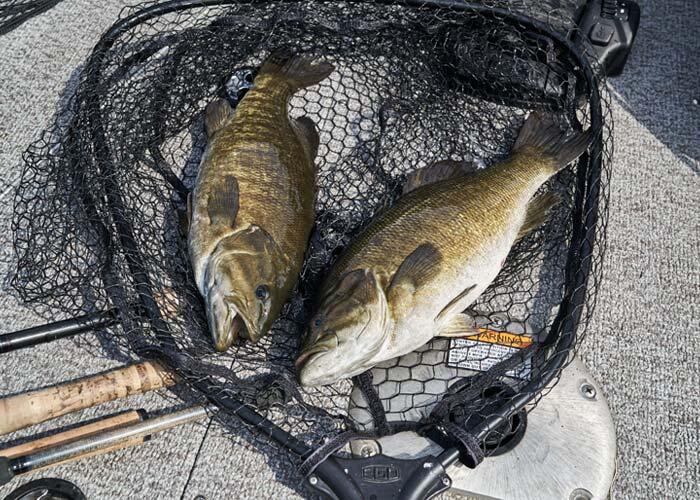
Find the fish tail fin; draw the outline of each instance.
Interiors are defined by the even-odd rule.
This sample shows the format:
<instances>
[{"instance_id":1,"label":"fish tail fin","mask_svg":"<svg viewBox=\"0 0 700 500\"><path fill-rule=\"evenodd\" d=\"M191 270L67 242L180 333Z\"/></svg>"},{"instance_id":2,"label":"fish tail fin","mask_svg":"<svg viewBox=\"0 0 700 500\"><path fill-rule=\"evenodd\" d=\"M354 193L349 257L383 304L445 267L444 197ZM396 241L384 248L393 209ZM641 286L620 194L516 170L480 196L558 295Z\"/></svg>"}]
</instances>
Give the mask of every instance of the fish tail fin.
<instances>
[{"instance_id":1,"label":"fish tail fin","mask_svg":"<svg viewBox=\"0 0 700 500\"><path fill-rule=\"evenodd\" d=\"M529 148L535 149L539 153L550 157L554 162L554 174L565 167L585 152L591 142L593 133L590 128L584 132L576 132L569 136L559 128L552 114L539 111L533 111L529 115L521 129L513 149L514 153L521 152Z\"/></svg>"},{"instance_id":2,"label":"fish tail fin","mask_svg":"<svg viewBox=\"0 0 700 500\"><path fill-rule=\"evenodd\" d=\"M305 88L319 83L331 74L335 68L332 64L324 61L318 62L313 58L308 56L291 54L286 50L279 50L272 53L263 64L257 76L272 75L285 79L296 89Z\"/></svg>"}]
</instances>

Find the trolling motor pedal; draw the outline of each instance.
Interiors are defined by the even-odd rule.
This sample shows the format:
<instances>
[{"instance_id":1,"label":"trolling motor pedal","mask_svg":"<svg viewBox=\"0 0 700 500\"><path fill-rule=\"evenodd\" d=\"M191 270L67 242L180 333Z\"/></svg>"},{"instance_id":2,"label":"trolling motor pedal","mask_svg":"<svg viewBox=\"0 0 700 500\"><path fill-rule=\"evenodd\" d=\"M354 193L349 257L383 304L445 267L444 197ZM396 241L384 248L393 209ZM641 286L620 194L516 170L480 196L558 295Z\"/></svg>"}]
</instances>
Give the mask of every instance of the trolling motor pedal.
<instances>
[{"instance_id":1,"label":"trolling motor pedal","mask_svg":"<svg viewBox=\"0 0 700 500\"><path fill-rule=\"evenodd\" d=\"M639 27L640 19L640 9L637 3L631 0L590 0L582 9L578 23L580 34L589 40L597 57L607 76L619 76L623 70Z\"/></svg>"}]
</instances>

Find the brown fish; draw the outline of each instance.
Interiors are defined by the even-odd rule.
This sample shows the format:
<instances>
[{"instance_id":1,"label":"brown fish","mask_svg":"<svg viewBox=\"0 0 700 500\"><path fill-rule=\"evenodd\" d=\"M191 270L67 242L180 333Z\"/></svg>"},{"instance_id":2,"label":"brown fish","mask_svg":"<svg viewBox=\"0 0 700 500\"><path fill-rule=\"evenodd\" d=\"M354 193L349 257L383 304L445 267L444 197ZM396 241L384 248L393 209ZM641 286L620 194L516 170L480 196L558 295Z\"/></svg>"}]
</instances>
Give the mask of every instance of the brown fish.
<instances>
[{"instance_id":1,"label":"brown fish","mask_svg":"<svg viewBox=\"0 0 700 500\"><path fill-rule=\"evenodd\" d=\"M190 200L189 252L198 289L204 298L212 338L217 351L225 351L240 334L254 342L266 334L288 299L298 277L314 218L314 206L316 190L314 161L320 140L314 124L308 117L291 119L288 114L288 101L297 90L319 83L333 71L333 65L300 56L285 57L275 52L261 67L253 85L234 111L225 100L216 100L207 106L205 114L206 131L209 140Z\"/></svg>"},{"instance_id":2,"label":"brown fish","mask_svg":"<svg viewBox=\"0 0 700 500\"><path fill-rule=\"evenodd\" d=\"M585 151L590 141L590 131L566 137L551 117L535 112L525 122L509 159L486 169L467 173L454 162L440 162L411 176L403 197L373 221L349 247L332 269L322 289L320 304L308 331L306 345L297 361L301 383L305 385L324 385L359 374L379 363L413 351L435 336L461 336L478 333L472 318L463 313L497 276L513 244L527 232L539 226L557 199L551 193L532 198L542 184Z\"/></svg>"}]
</instances>

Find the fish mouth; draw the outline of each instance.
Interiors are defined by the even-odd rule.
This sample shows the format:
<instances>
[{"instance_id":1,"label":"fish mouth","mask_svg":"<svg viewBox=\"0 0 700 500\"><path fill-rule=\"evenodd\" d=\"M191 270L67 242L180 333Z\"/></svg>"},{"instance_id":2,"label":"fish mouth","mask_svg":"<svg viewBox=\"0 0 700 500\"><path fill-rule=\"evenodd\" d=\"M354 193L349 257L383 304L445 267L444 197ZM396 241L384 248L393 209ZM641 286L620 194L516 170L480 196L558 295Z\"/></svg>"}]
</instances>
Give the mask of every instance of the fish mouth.
<instances>
[{"instance_id":1,"label":"fish mouth","mask_svg":"<svg viewBox=\"0 0 700 500\"><path fill-rule=\"evenodd\" d=\"M250 341L251 343L255 344L264 336L258 328L252 328L250 323L246 321L245 326L241 333L241 337L246 339Z\"/></svg>"},{"instance_id":2,"label":"fish mouth","mask_svg":"<svg viewBox=\"0 0 700 500\"><path fill-rule=\"evenodd\" d=\"M241 311L245 310L250 312L250 307L243 307L244 302L243 299L235 295L228 295L227 299L231 309L243 323L243 327L239 333L240 337L249 341L254 344L258 342L266 334L265 325L268 316L264 312L259 310L247 315L242 314Z\"/></svg>"},{"instance_id":3,"label":"fish mouth","mask_svg":"<svg viewBox=\"0 0 700 500\"><path fill-rule=\"evenodd\" d=\"M239 314L235 313L233 318L231 321L231 329L224 335L214 339L216 350L219 352L225 352L239 337L247 340L254 344L263 336L257 333L251 333L253 330L249 327L249 323Z\"/></svg>"},{"instance_id":4,"label":"fish mouth","mask_svg":"<svg viewBox=\"0 0 700 500\"><path fill-rule=\"evenodd\" d=\"M214 347L217 352L225 352L234 344L239 337L247 337L247 322L244 316L240 312L240 308L228 296L223 302L211 295L207 306L208 312L208 320L210 327ZM221 310L225 306L225 313Z\"/></svg>"},{"instance_id":5,"label":"fish mouth","mask_svg":"<svg viewBox=\"0 0 700 500\"><path fill-rule=\"evenodd\" d=\"M224 352L231 347L243 330L245 330L245 324L240 315L234 313L233 317L230 321L230 326L226 331L213 333L213 338L215 350L218 352Z\"/></svg>"}]
</instances>

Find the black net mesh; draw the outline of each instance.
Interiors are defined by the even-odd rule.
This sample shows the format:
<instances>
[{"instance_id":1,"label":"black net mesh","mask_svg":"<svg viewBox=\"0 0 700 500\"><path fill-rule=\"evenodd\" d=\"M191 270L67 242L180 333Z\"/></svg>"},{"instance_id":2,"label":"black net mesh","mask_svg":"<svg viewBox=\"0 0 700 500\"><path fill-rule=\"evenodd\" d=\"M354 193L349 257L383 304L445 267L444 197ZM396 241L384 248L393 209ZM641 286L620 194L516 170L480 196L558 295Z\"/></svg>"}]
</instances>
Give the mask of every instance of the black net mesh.
<instances>
[{"instance_id":1,"label":"black net mesh","mask_svg":"<svg viewBox=\"0 0 700 500\"><path fill-rule=\"evenodd\" d=\"M14 229L19 268L13 283L22 296L53 318L117 308L118 325L102 333L103 347L112 355L161 358L195 389L192 397L206 397L227 408L219 416L237 413L227 398L235 398L312 448L344 431L387 432L449 421L484 441L487 454L507 435L515 411L532 407L552 383L581 340L592 310L601 267L612 142L606 89L577 44L570 19L574 2L532 2L532 6L506 0L498 2L242 2L210 1L146 4L123 12L122 19L103 38L80 73L78 85L52 127L27 151L25 169L16 198ZM397 197L407 173L444 158L471 161L486 167L506 157L528 110L557 110L568 128L593 127L597 135L588 153L542 188L558 192L563 200L548 223L515 246L497 279L472 308L486 332L481 340L435 340L418 351L376 367L370 375L321 388L299 388L293 366L313 295L329 265L378 209ZM281 46L332 61L337 70L319 85L297 93L289 106L291 116L309 115L319 130L317 220L300 281L271 334L256 345L239 343L225 353L213 352L200 296L193 280L180 223L205 144L201 111L217 95L236 103L248 87L262 59ZM238 433L241 425L224 419ZM277 431L262 423L267 435Z\"/></svg>"},{"instance_id":2,"label":"black net mesh","mask_svg":"<svg viewBox=\"0 0 700 500\"><path fill-rule=\"evenodd\" d=\"M63 0L0 0L0 36L11 31L29 19L49 9Z\"/></svg>"}]
</instances>

